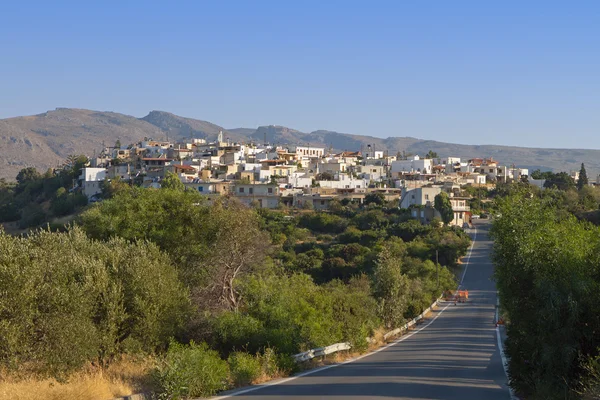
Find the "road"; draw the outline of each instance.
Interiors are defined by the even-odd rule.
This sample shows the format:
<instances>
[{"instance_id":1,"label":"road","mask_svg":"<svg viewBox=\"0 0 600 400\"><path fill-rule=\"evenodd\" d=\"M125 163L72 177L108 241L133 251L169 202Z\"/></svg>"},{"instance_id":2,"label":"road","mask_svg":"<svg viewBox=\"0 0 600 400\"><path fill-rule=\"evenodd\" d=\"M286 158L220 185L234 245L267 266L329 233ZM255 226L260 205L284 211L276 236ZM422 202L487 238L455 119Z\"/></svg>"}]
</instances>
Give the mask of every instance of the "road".
<instances>
[{"instance_id":1,"label":"road","mask_svg":"<svg viewBox=\"0 0 600 400\"><path fill-rule=\"evenodd\" d=\"M354 361L301 376L283 380L276 384L249 391L243 390L232 398L236 400L254 400L262 398L271 400L360 399L431 399L454 400L480 399L487 400L510 400L506 377L502 364L494 322L496 299L495 285L491 278L493 267L489 258L491 246L488 235L489 223L478 220L476 237L462 285L469 291L469 302L465 304L446 303L441 305L418 329L422 329L411 336L407 335L392 345Z\"/></svg>"}]
</instances>

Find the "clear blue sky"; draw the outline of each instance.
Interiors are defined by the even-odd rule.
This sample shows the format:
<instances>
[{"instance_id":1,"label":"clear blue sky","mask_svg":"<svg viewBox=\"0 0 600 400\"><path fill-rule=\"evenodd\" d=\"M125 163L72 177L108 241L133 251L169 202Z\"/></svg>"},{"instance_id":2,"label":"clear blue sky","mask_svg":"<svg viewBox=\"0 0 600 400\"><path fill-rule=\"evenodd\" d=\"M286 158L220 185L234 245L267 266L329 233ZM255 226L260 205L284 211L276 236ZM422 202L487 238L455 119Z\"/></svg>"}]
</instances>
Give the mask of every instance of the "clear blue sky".
<instances>
[{"instance_id":1,"label":"clear blue sky","mask_svg":"<svg viewBox=\"0 0 600 400\"><path fill-rule=\"evenodd\" d=\"M458 143L600 148L600 2L506 1L361 1L160 1L48 1L6 0L0 8L0 118L39 113L61 106L120 112L140 117L152 110L163 110L186 116L211 121L227 128L279 124L305 131L324 129L378 136L407 136Z\"/></svg>"}]
</instances>

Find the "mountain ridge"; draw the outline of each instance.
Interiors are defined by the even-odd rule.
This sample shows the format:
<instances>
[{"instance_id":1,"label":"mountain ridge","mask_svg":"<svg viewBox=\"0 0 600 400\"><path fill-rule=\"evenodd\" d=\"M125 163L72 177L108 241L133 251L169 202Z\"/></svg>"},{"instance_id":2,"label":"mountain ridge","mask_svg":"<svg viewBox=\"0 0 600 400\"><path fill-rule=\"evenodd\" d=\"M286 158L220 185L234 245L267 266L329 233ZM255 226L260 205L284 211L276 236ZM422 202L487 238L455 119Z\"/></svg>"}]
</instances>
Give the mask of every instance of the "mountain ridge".
<instances>
[{"instance_id":1,"label":"mountain ridge","mask_svg":"<svg viewBox=\"0 0 600 400\"><path fill-rule=\"evenodd\" d=\"M181 140L193 137L215 140L220 130L225 138L233 141L261 143L266 139L268 143L307 145L350 151L365 150L369 144L376 150L385 150L392 154L401 153L424 154L431 150L442 156L454 156L464 158L493 157L503 164L559 171L579 170L581 163L585 163L590 178L594 179L600 171L600 150L584 149L537 148L499 145L460 144L414 138L409 136L383 138L325 130L305 132L279 125L265 125L255 128L235 128L227 129L211 122L181 116L163 111L155 110L140 118L111 111L100 111L72 108L58 108L40 114L0 119L0 178L14 179L20 169L30 166L36 167L41 171L60 165L69 154L85 154L91 156L105 145L111 145L118 140L124 144L137 142L145 138Z\"/></svg>"}]
</instances>

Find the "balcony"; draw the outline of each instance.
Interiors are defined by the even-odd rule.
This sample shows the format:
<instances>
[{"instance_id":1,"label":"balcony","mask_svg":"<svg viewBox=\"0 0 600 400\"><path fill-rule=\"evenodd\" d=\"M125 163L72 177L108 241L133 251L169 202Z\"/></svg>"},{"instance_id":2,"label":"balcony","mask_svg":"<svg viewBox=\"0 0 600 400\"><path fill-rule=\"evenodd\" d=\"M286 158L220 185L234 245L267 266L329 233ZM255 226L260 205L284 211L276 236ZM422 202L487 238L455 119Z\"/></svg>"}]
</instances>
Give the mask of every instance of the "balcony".
<instances>
[{"instance_id":1,"label":"balcony","mask_svg":"<svg viewBox=\"0 0 600 400\"><path fill-rule=\"evenodd\" d=\"M459 206L453 205L452 208L454 212L459 211L466 212L470 211L470 206Z\"/></svg>"}]
</instances>

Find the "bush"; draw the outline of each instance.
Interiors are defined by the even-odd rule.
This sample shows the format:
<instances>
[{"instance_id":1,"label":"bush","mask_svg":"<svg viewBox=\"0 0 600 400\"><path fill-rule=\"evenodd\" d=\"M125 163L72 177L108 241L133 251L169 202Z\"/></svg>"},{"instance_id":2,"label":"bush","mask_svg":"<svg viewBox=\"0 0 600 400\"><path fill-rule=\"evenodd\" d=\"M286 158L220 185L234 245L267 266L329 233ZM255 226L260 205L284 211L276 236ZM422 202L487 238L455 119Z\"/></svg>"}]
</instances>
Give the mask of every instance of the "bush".
<instances>
[{"instance_id":1,"label":"bush","mask_svg":"<svg viewBox=\"0 0 600 400\"><path fill-rule=\"evenodd\" d=\"M21 229L26 228L38 226L42 224L46 219L46 214L43 209L39 204L33 203L29 203L21 212L21 218L19 221L19 226Z\"/></svg>"},{"instance_id":2,"label":"bush","mask_svg":"<svg viewBox=\"0 0 600 400\"><path fill-rule=\"evenodd\" d=\"M346 228L348 224L347 220L339 216L320 212L305 214L300 218L299 225L302 227L307 228L313 231L322 233L337 234L343 232Z\"/></svg>"},{"instance_id":3,"label":"bush","mask_svg":"<svg viewBox=\"0 0 600 400\"><path fill-rule=\"evenodd\" d=\"M262 322L250 315L238 312L228 311L216 316L213 321L213 336L215 347L220 350L222 354L226 355L231 351L239 351L243 349L253 352L259 351L262 344L261 336L264 336L264 328Z\"/></svg>"},{"instance_id":4,"label":"bush","mask_svg":"<svg viewBox=\"0 0 600 400\"><path fill-rule=\"evenodd\" d=\"M236 386L242 386L250 384L261 375L262 371L261 365L261 361L259 358L244 352L235 352L230 355L228 359L229 368L230 368L232 380Z\"/></svg>"},{"instance_id":5,"label":"bush","mask_svg":"<svg viewBox=\"0 0 600 400\"><path fill-rule=\"evenodd\" d=\"M92 361L107 362L125 350L125 340L130 348L139 347L148 353L166 345L169 337L177 334L185 319L188 297L167 257L152 244L133 244L115 239L108 244L90 240L78 229L66 233L36 232L25 238L12 237L0 233L0 312L2 319L0 326L0 365L9 368L19 365L26 365L36 373L61 377ZM131 346L135 341L140 346Z\"/></svg>"},{"instance_id":6,"label":"bush","mask_svg":"<svg viewBox=\"0 0 600 400\"><path fill-rule=\"evenodd\" d=\"M158 399L176 400L190 397L211 396L220 391L228 388L229 369L227 362L221 359L216 351L210 350L205 343L197 344L193 342L188 346L172 342L165 356L158 364L153 372L153 376L158 389Z\"/></svg>"}]
</instances>

